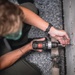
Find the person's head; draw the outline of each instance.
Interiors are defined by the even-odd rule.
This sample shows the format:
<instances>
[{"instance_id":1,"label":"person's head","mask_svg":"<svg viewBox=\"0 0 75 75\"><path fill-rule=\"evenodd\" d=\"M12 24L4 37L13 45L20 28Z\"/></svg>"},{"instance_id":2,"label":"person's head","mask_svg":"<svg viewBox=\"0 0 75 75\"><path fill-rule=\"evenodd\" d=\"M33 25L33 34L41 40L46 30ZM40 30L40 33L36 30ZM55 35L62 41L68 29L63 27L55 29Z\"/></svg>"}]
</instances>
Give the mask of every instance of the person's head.
<instances>
[{"instance_id":1,"label":"person's head","mask_svg":"<svg viewBox=\"0 0 75 75\"><path fill-rule=\"evenodd\" d=\"M18 31L22 25L23 19L23 13L21 9L16 5L6 0L0 0L0 36L6 36L6 35L14 33Z\"/></svg>"}]
</instances>

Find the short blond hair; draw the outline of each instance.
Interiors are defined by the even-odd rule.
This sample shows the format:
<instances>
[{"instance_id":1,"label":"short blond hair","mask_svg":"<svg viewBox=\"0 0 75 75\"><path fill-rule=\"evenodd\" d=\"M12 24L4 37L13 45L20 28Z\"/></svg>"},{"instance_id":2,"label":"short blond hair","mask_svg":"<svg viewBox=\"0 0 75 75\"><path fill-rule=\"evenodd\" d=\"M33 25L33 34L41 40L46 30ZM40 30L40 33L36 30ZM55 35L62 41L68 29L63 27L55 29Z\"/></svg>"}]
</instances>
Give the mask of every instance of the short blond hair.
<instances>
[{"instance_id":1,"label":"short blond hair","mask_svg":"<svg viewBox=\"0 0 75 75\"><path fill-rule=\"evenodd\" d=\"M20 10L19 6L12 3L6 0L0 0L0 36L3 36L10 33L11 31L15 32L15 30L19 30L17 29L21 26L20 25L23 21L23 13L21 9ZM14 30L14 28L15 28L15 29Z\"/></svg>"}]
</instances>

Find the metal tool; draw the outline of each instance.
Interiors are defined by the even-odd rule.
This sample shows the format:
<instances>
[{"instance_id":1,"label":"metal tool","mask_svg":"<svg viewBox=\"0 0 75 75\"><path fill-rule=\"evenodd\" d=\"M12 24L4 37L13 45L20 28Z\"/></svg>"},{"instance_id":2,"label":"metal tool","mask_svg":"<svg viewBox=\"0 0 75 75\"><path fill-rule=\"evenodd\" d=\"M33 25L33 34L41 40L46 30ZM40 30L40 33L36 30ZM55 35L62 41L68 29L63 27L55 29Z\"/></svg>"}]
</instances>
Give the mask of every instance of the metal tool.
<instances>
[{"instance_id":1,"label":"metal tool","mask_svg":"<svg viewBox=\"0 0 75 75\"><path fill-rule=\"evenodd\" d=\"M32 43L33 49L37 49L48 50L52 48L61 47L63 46L58 42L52 42L50 36L48 35L44 41L33 41L33 45Z\"/></svg>"}]
</instances>

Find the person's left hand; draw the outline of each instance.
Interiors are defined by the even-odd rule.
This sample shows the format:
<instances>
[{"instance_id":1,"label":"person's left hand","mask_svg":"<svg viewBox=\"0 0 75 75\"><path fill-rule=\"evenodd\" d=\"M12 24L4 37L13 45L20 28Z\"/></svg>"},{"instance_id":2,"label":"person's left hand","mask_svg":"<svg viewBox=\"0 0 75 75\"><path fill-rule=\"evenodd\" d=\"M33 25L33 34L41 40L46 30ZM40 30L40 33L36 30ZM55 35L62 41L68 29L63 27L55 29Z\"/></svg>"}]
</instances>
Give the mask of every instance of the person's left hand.
<instances>
[{"instance_id":1,"label":"person's left hand","mask_svg":"<svg viewBox=\"0 0 75 75\"><path fill-rule=\"evenodd\" d=\"M56 39L64 46L65 46L69 44L70 44L70 39L67 33L63 30L59 30L53 27L51 27L49 33L50 35Z\"/></svg>"}]
</instances>

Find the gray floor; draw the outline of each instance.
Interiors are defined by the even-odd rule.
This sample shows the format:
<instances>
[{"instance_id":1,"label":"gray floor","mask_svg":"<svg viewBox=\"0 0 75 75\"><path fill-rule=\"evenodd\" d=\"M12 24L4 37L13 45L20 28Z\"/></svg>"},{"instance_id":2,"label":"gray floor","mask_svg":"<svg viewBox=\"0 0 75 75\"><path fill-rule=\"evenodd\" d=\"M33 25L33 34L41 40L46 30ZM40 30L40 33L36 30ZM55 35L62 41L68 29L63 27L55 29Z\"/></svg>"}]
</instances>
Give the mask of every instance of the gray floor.
<instances>
[{"instance_id":1,"label":"gray floor","mask_svg":"<svg viewBox=\"0 0 75 75\"><path fill-rule=\"evenodd\" d=\"M61 4L61 0L34 0L34 2L36 6L39 10L39 15L45 20L53 24L53 26L54 26L59 29L62 29L63 28L62 21L62 15ZM25 58L30 62L34 63L35 64L40 68L43 73L43 75L51 75L51 70L52 64L51 59L50 52L40 52L42 53L36 52L34 52L32 53ZM37 29L37 28L32 26L31 31L30 29L29 36L27 37L31 38L32 36L32 38L39 37L45 37L45 36L44 32L39 29Z\"/></svg>"}]
</instances>

